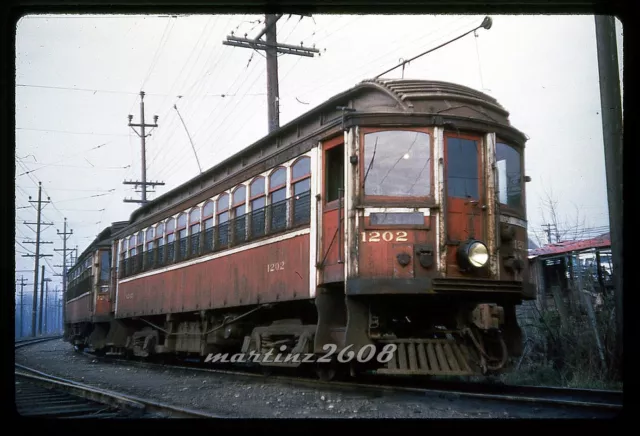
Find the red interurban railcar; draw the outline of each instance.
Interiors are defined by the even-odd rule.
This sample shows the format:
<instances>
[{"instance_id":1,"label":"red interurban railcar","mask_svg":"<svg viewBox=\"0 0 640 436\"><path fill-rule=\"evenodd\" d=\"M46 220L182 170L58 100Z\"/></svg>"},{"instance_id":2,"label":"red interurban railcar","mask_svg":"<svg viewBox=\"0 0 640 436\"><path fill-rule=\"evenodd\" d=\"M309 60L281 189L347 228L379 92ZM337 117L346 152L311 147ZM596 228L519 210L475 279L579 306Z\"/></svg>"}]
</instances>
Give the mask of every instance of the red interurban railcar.
<instances>
[{"instance_id":1,"label":"red interurban railcar","mask_svg":"<svg viewBox=\"0 0 640 436\"><path fill-rule=\"evenodd\" d=\"M119 222L104 230L69 272L65 333L67 340L80 347L90 346L98 352L146 356L166 353L204 357L219 353L250 353L254 356L314 354L319 375L330 378L340 368L384 374L470 375L503 372L521 352L522 339L514 308L525 300L535 298L535 290L528 281L524 159L525 135L510 125L508 111L488 95L463 86L434 80L367 80L330 99L223 162L134 211L128 222ZM262 366L307 366L306 359L256 359Z\"/></svg>"}]
</instances>

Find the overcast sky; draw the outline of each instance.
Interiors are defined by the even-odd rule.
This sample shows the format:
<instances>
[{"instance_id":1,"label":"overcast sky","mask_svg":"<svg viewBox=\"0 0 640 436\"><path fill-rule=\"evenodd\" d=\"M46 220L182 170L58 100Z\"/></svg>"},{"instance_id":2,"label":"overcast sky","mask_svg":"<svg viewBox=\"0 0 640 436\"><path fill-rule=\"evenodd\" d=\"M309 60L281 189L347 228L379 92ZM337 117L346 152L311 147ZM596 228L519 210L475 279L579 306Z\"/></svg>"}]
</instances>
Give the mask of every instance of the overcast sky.
<instances>
[{"instance_id":1,"label":"overcast sky","mask_svg":"<svg viewBox=\"0 0 640 436\"><path fill-rule=\"evenodd\" d=\"M221 44L229 34L255 36L264 24L261 15L223 16L26 16L16 24L16 254L17 272L32 280L34 258L22 256L34 251L35 229L22 223L36 221L36 212L27 199L37 200L37 181L52 200L43 210L43 220L55 224L44 229L42 251L54 257L44 259L48 277L61 271L62 255L52 250L63 246L59 231L66 216L73 233L68 242L82 252L99 231L114 221L127 220L138 204L122 202L124 198L141 198L124 180L141 179L140 139L128 126L127 114L133 114L133 123L140 123L139 90L145 91L145 122L150 123L157 114L159 126L147 140L147 180L166 182L150 198L157 197L198 174L198 165L186 132L174 107L176 103L192 138L203 171L267 134L266 62L261 52ZM529 229L539 232L544 221L541 212L546 191L552 190L562 222L575 222L577 209L591 236L608 230L608 215L594 18L590 16L494 16L491 30L481 29L406 66L404 78L450 81L492 94L510 113L511 124L528 135L525 173L533 178L526 186ZM399 63L478 26L485 16L304 16L284 16L277 24L278 42L318 47L322 55L311 58L283 54L279 58L281 126L336 94ZM617 22L619 62L622 66L622 26ZM402 77L401 68L385 77Z\"/></svg>"}]
</instances>

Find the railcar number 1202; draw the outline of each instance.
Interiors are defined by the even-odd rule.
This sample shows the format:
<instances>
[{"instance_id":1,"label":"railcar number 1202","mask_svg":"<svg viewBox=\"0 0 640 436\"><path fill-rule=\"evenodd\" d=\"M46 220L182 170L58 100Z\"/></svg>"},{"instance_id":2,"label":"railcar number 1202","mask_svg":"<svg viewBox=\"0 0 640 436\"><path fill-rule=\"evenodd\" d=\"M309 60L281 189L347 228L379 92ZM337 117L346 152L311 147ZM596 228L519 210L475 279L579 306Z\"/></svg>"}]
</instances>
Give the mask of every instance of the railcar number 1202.
<instances>
[{"instance_id":1,"label":"railcar number 1202","mask_svg":"<svg viewBox=\"0 0 640 436\"><path fill-rule=\"evenodd\" d=\"M362 232L362 242L382 242L380 241L389 242L393 241L398 242L404 242L408 241L407 235L407 231L394 231L396 232L388 231L381 232L377 231L372 231L370 232Z\"/></svg>"},{"instance_id":2,"label":"railcar number 1202","mask_svg":"<svg viewBox=\"0 0 640 436\"><path fill-rule=\"evenodd\" d=\"M267 265L267 271L269 272L273 272L277 271L284 270L285 261L280 261L280 262L272 263Z\"/></svg>"}]
</instances>

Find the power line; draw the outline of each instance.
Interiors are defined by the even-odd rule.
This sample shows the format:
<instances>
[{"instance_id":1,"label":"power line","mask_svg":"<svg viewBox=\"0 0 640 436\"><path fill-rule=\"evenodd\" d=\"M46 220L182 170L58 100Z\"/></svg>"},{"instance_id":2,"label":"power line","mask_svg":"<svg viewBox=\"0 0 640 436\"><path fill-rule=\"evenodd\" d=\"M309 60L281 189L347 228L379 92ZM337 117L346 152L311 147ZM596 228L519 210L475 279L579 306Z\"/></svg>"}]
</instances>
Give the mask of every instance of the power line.
<instances>
[{"instance_id":1,"label":"power line","mask_svg":"<svg viewBox=\"0 0 640 436\"><path fill-rule=\"evenodd\" d=\"M75 134L83 135L106 136L129 136L126 134L101 133L89 132L80 132L68 131L48 129L38 129L32 128L16 127L16 130L41 131L40 132L56 133Z\"/></svg>"},{"instance_id":2,"label":"power line","mask_svg":"<svg viewBox=\"0 0 640 436\"><path fill-rule=\"evenodd\" d=\"M159 46L158 46L154 55L148 71L146 76L142 83L140 88L142 89L146 83L150 76L160 56L159 56L166 43L167 42L175 24L175 20L172 21L170 16L169 19L161 37ZM167 34L170 24L171 25L171 29ZM166 40L164 37L166 33L167 35Z\"/></svg>"}]
</instances>

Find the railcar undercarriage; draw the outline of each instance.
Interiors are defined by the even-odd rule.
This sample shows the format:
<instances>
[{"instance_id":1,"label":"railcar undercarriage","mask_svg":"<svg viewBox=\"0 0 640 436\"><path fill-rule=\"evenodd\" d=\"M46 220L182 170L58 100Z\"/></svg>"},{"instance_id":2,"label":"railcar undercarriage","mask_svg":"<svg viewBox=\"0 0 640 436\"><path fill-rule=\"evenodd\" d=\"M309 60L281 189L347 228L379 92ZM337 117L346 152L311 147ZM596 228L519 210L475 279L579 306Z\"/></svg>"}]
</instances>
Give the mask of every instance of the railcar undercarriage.
<instances>
[{"instance_id":1,"label":"railcar undercarriage","mask_svg":"<svg viewBox=\"0 0 640 436\"><path fill-rule=\"evenodd\" d=\"M461 304L460 299L445 299L432 296L397 296L377 297L368 301L353 301L342 294L343 306L327 309L327 304L312 300L256 306L232 313L208 311L113 320L109 323L75 325L69 329L68 340L81 349L88 345L100 354L148 358L154 356L190 356L206 362L254 364L264 367L316 367L321 378L330 380L341 368L350 370L352 375L363 372L398 375L488 375L508 369L508 358L519 355L521 342L513 304L500 305L475 302Z\"/></svg>"}]
</instances>

